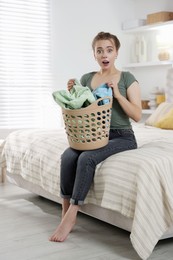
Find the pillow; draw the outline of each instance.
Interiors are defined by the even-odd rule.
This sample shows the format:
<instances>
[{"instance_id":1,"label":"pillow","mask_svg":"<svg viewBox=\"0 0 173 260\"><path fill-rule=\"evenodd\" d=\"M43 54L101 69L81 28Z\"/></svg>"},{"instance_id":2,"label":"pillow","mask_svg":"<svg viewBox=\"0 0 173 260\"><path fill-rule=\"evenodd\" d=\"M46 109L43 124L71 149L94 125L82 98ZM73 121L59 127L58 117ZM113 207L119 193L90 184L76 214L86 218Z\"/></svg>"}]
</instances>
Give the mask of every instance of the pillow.
<instances>
[{"instance_id":1,"label":"pillow","mask_svg":"<svg viewBox=\"0 0 173 260\"><path fill-rule=\"evenodd\" d=\"M154 124L155 127L166 129L173 129L173 109L172 109L164 116L163 117L163 118L159 120L159 121Z\"/></svg>"},{"instance_id":2,"label":"pillow","mask_svg":"<svg viewBox=\"0 0 173 260\"><path fill-rule=\"evenodd\" d=\"M146 125L153 126L160 120L162 119L164 115L166 115L172 108L173 110L173 103L164 102L160 104L147 119L145 122Z\"/></svg>"}]
</instances>

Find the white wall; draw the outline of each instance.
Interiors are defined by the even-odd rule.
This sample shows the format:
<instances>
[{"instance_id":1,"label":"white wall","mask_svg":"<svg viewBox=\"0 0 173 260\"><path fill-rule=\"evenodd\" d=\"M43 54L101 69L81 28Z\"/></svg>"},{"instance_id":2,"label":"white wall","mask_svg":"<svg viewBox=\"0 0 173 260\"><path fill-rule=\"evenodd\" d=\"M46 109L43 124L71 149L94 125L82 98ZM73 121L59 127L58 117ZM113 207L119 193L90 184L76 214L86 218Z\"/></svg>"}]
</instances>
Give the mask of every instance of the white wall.
<instances>
[{"instance_id":1,"label":"white wall","mask_svg":"<svg viewBox=\"0 0 173 260\"><path fill-rule=\"evenodd\" d=\"M131 19L134 15L134 0L86 0L88 1L75 0L71 1L67 0L59 1L61 0L52 0L52 24L53 28L52 33L53 39L53 62L54 84L54 89L61 89L66 87L66 83L69 78L80 78L83 74L93 70L97 70L98 68L93 56L91 45L92 40L99 31L108 31L118 36L122 44L117 62L117 66L121 69L121 67L127 60L129 51L126 47L125 37L122 33L121 28L122 21L124 21L124 17Z\"/></svg>"}]
</instances>

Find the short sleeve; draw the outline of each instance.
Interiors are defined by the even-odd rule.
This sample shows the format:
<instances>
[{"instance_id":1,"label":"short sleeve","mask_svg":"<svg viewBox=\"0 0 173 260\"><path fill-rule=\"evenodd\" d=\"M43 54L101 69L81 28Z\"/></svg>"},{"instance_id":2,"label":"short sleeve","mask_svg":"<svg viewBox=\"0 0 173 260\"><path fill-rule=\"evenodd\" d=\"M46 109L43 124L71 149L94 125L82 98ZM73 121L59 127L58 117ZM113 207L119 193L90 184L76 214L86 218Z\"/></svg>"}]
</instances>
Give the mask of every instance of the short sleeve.
<instances>
[{"instance_id":1,"label":"short sleeve","mask_svg":"<svg viewBox=\"0 0 173 260\"><path fill-rule=\"evenodd\" d=\"M88 74L85 74L81 77L80 82L82 86L86 86L87 84L87 82Z\"/></svg>"},{"instance_id":2,"label":"short sleeve","mask_svg":"<svg viewBox=\"0 0 173 260\"><path fill-rule=\"evenodd\" d=\"M96 72L90 72L88 73L83 75L80 80L82 86L89 86L87 87L91 88L91 81L93 77Z\"/></svg>"},{"instance_id":3,"label":"short sleeve","mask_svg":"<svg viewBox=\"0 0 173 260\"><path fill-rule=\"evenodd\" d=\"M132 84L135 82L138 82L133 74L129 72L124 72L124 78L125 84L127 88Z\"/></svg>"}]
</instances>

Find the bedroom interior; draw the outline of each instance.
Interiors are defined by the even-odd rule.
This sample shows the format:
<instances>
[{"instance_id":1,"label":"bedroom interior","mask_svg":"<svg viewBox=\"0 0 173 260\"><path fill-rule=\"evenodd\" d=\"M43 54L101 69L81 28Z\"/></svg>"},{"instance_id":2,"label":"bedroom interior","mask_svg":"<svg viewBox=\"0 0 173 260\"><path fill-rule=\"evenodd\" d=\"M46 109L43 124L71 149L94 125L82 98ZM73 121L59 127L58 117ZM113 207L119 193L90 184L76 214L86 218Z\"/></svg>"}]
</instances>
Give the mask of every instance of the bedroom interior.
<instances>
[{"instance_id":1,"label":"bedroom interior","mask_svg":"<svg viewBox=\"0 0 173 260\"><path fill-rule=\"evenodd\" d=\"M32 243L27 237L31 236L32 226L27 234L23 250L19 250L20 233L25 240L25 234L18 230L16 237L4 229L5 222L15 231L15 218L20 218L29 212L31 223L38 225L38 234L34 233L34 242L42 233L41 243L45 249L45 255L41 254L39 246L30 255L30 259L58 259L71 259L71 255L77 259L129 259L133 260L144 259L172 259L173 215L172 173L173 165L172 159L173 147L173 39L169 32L173 27L173 5L170 1L158 0L146 1L128 0L122 1L104 0L92 2L92 8L86 2L82 3L78 0L71 2L66 0L61 3L55 0L50 0L50 56L51 80L52 88L48 91L52 93L58 89L65 89L67 80L72 77L79 79L84 72L95 70L96 65L94 61L90 47L91 38L99 31L109 31L118 35L121 41L121 48L117 62L119 69L131 71L140 82L143 103L142 120L138 123L131 122L136 135L139 148L135 151L128 151L112 156L97 166L93 185L87 197L86 204L82 206L76 232L70 234L70 242L63 246L64 253L62 248L46 244L48 233L54 225L51 226L51 221L57 223L57 213L60 220L60 200L59 179L60 155L68 145L67 137L64 128L61 111L57 106L50 102L44 108L49 106L49 110L43 120L40 127L19 127L3 125L0 129L0 183L1 200L0 207L3 211L1 220L2 230L5 238L10 239L16 244L16 256L25 259L25 250L29 250ZM86 227L83 231L82 224L89 225L96 231L95 239L96 249L87 256L81 239L79 254L77 252L77 232L84 235L84 243L90 239L91 228ZM0 238L2 260L9 258L11 248L14 256L15 250L11 243L7 244ZM109 237L109 233L111 237L104 251L104 240L98 240L101 235ZM43 219L43 226L39 228L39 218ZM35 223L33 217L38 218L38 223ZM84 13L89 13L89 17L84 17ZM24 206L23 210L19 207L18 203ZM91 243L86 244L89 251ZM12 221L8 213L13 215ZM21 224L24 229L24 224L21 219ZM48 225L45 230L44 223ZM26 246L28 240L30 247ZM49 5L49 1L43 0ZM97 20L95 18L97 9ZM50 101L50 97L45 101Z\"/></svg>"}]
</instances>

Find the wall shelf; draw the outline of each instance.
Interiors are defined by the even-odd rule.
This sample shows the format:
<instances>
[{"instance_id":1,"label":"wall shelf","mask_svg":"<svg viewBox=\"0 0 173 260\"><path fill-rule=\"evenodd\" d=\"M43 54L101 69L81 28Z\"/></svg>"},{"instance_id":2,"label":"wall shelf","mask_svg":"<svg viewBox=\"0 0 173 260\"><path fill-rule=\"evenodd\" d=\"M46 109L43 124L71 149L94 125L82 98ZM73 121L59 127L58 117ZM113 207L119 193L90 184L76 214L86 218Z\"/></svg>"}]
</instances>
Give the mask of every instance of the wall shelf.
<instances>
[{"instance_id":1,"label":"wall shelf","mask_svg":"<svg viewBox=\"0 0 173 260\"><path fill-rule=\"evenodd\" d=\"M168 35L172 35L173 29L173 20L171 21L154 23L154 24L145 25L133 28L131 28L121 31L127 36L127 40L129 40L129 47L131 43L131 47L129 49L130 53L129 60L125 65L124 63L123 69L130 72L135 73L136 79L137 77L139 81L141 86L141 95L146 98L151 93L154 86L157 86L165 91L166 83L167 71L171 68L173 68L173 53L170 51L170 60L159 60L160 54L158 45L158 41L159 37L162 37L162 31ZM142 118L146 118L153 113L154 109L143 109L142 112ZM140 57L142 46L144 51L145 44L148 44L146 52L146 57ZM170 37L168 45L171 51L173 42ZM152 73L155 76L151 77ZM154 80L157 78L159 80ZM141 60L145 60L144 62ZM157 76L158 72L158 77Z\"/></svg>"},{"instance_id":2,"label":"wall shelf","mask_svg":"<svg viewBox=\"0 0 173 260\"><path fill-rule=\"evenodd\" d=\"M172 29L173 25L173 21L169 21L165 22L160 22L148 25L141 26L130 29L123 30L123 33L134 33L132 34L136 33L148 31L153 30L158 30L165 29L166 27L170 28L171 27Z\"/></svg>"},{"instance_id":3,"label":"wall shelf","mask_svg":"<svg viewBox=\"0 0 173 260\"><path fill-rule=\"evenodd\" d=\"M173 60L168 60L170 61L160 61L150 62L130 63L122 67L125 69L130 68L148 67L151 66L169 66L169 65L173 66Z\"/></svg>"},{"instance_id":4,"label":"wall shelf","mask_svg":"<svg viewBox=\"0 0 173 260\"><path fill-rule=\"evenodd\" d=\"M143 109L142 112L142 114L152 114L154 110L155 109Z\"/></svg>"}]
</instances>

